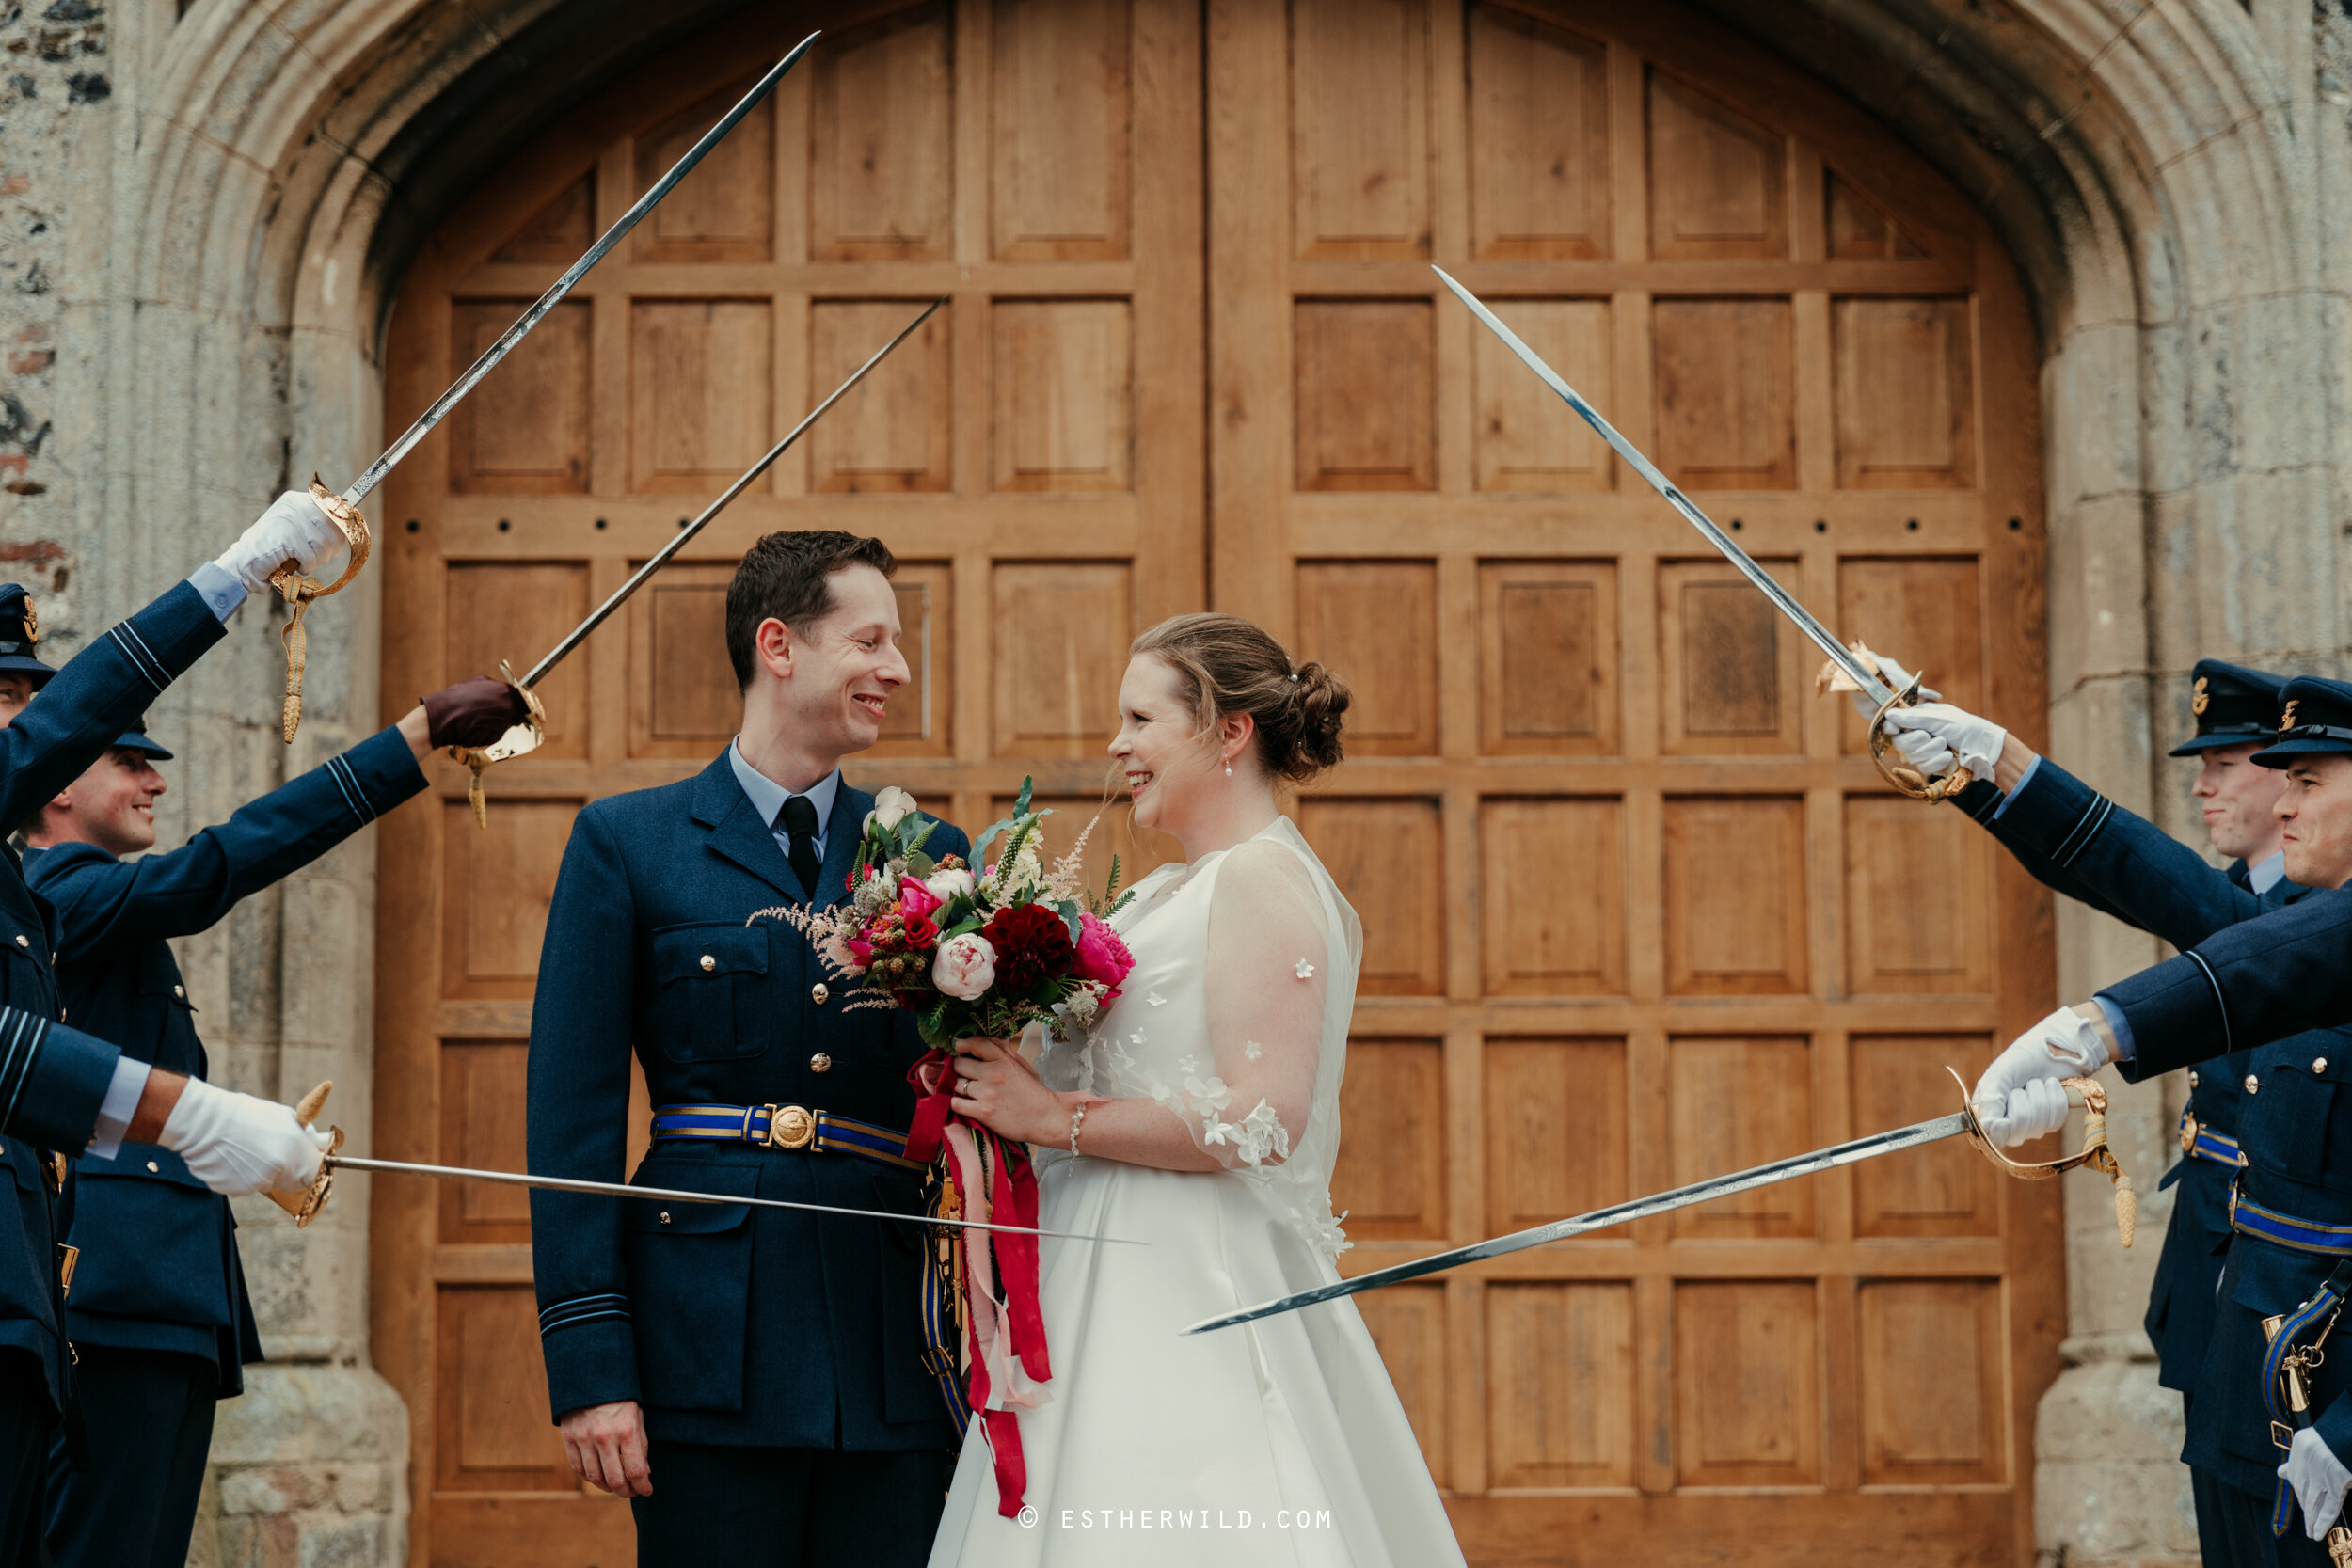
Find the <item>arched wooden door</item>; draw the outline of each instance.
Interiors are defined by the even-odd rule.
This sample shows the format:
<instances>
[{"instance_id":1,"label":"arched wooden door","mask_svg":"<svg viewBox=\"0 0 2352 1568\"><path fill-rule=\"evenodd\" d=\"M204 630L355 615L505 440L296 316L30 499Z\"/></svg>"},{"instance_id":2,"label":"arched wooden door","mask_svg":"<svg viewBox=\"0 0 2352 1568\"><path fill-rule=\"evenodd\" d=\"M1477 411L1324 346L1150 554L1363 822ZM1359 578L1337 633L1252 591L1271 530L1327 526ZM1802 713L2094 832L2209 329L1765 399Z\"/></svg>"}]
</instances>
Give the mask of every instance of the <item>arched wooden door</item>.
<instances>
[{"instance_id":1,"label":"arched wooden door","mask_svg":"<svg viewBox=\"0 0 2352 1568\"><path fill-rule=\"evenodd\" d=\"M840 525L894 545L917 685L854 778L903 784L963 822L987 821L1027 772L1049 797L1090 808L1125 640L1142 624L1204 603L1258 616L1356 684L1350 763L1299 804L1371 933L1339 1184L1358 1270L1947 1108L1939 1079L2047 1003L2046 911L1959 817L1885 795L1794 638L1433 285L1433 259L1480 291L1840 629L1912 656L1949 695L2039 727L2041 524L2031 331L2010 264L1957 192L1816 83L1665 7L1344 0L938 0L841 16L767 7L652 63L548 130L444 222L405 282L392 332L389 418L417 409L803 28L827 27L820 50L396 477L387 496L387 702L547 646L833 382L935 293L950 307L549 682L551 744L490 776L490 831L472 829L458 768L383 830L375 1148L396 1157L519 1165L523 1049L545 905L573 813L587 800L695 770L735 727L717 611L731 559L770 528ZM1471 1560L2024 1561L2030 1554L2031 1421L2063 1318L2055 1204L1950 1148L1364 1299ZM506 1568L630 1560L627 1511L573 1484L549 1427L530 1296L527 1210L494 1192L380 1181L373 1190L374 1355L411 1404L415 1562Z\"/></svg>"}]
</instances>

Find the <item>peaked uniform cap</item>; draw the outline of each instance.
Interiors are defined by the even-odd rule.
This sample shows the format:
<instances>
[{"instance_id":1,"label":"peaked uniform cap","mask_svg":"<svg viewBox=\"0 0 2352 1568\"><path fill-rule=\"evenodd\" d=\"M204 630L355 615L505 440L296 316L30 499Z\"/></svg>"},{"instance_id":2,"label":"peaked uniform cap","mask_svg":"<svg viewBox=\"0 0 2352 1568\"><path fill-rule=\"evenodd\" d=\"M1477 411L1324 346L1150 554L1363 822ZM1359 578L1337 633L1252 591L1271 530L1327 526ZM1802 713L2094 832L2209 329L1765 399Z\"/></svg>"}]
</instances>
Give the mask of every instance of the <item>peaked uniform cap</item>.
<instances>
[{"instance_id":1,"label":"peaked uniform cap","mask_svg":"<svg viewBox=\"0 0 2352 1568\"><path fill-rule=\"evenodd\" d=\"M2245 744L2265 738L2277 731L2282 690L2290 678L2211 659L2201 659L2193 666L2191 709L2197 724L2196 733L2168 754L2184 757L2214 748Z\"/></svg>"},{"instance_id":2,"label":"peaked uniform cap","mask_svg":"<svg viewBox=\"0 0 2352 1568\"><path fill-rule=\"evenodd\" d=\"M30 676L36 689L44 685L56 670L39 658L35 652L40 637L38 615L29 593L19 583L0 584L0 672L18 671Z\"/></svg>"},{"instance_id":3,"label":"peaked uniform cap","mask_svg":"<svg viewBox=\"0 0 2352 1568\"><path fill-rule=\"evenodd\" d=\"M2352 683L2307 676L2291 679L2280 691L2281 706L2274 742L2250 759L2260 766L2285 769L2299 756L2330 753L2352 753Z\"/></svg>"},{"instance_id":4,"label":"peaked uniform cap","mask_svg":"<svg viewBox=\"0 0 2352 1568\"><path fill-rule=\"evenodd\" d=\"M114 742L116 749L129 749L144 752L152 760L170 760L174 754L144 733L146 716L142 714L132 721L130 727Z\"/></svg>"}]
</instances>

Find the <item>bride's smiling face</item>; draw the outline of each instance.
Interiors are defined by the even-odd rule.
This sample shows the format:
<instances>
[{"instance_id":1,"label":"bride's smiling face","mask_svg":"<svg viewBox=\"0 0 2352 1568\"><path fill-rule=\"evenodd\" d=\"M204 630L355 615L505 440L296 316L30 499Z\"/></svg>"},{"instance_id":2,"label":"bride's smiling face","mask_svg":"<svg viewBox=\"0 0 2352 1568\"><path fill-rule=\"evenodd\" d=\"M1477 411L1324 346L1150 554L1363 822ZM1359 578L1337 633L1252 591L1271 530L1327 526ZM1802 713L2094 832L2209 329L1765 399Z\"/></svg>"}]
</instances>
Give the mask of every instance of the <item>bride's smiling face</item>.
<instances>
[{"instance_id":1,"label":"bride's smiling face","mask_svg":"<svg viewBox=\"0 0 2352 1568\"><path fill-rule=\"evenodd\" d=\"M1108 748L1123 768L1137 825L1178 833L1196 795L1217 771L1217 750L1212 736L1202 734L1196 713L1185 699L1178 673L1161 657L1147 654L1131 658L1119 693L1120 727Z\"/></svg>"}]
</instances>

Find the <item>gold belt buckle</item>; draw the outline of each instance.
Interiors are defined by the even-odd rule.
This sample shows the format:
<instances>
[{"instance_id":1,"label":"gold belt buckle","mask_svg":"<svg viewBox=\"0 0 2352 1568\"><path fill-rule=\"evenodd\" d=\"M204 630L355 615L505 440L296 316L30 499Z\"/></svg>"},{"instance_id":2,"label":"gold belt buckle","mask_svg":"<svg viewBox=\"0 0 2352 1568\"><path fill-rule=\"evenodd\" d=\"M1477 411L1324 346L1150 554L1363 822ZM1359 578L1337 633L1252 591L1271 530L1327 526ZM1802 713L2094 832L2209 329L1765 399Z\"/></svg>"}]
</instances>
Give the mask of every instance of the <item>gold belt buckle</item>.
<instances>
[{"instance_id":1,"label":"gold belt buckle","mask_svg":"<svg viewBox=\"0 0 2352 1568\"><path fill-rule=\"evenodd\" d=\"M2185 1113L2180 1131L2180 1143L2184 1154L2194 1153L2200 1125L2192 1113Z\"/></svg>"},{"instance_id":2,"label":"gold belt buckle","mask_svg":"<svg viewBox=\"0 0 2352 1568\"><path fill-rule=\"evenodd\" d=\"M814 1141L817 1129L817 1117L805 1108L796 1105L766 1106L771 1118L767 1142L771 1147L792 1149L805 1148Z\"/></svg>"}]
</instances>

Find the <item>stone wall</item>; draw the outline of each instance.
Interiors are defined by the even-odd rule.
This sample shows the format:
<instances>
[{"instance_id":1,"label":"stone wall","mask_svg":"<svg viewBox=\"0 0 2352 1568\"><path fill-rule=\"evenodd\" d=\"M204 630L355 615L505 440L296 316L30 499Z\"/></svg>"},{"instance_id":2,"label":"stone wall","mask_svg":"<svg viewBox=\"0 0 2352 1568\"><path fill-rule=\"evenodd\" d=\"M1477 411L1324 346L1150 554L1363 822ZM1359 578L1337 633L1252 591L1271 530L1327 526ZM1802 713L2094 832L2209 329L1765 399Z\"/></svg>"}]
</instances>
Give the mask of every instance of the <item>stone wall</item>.
<instances>
[{"instance_id":1,"label":"stone wall","mask_svg":"<svg viewBox=\"0 0 2352 1568\"><path fill-rule=\"evenodd\" d=\"M2352 443L2344 388L2352 217L2352 26L2337 5L2281 0L1700 0L1723 20L1842 87L1947 171L1993 216L2023 271L2041 329L2049 534L2049 736L2054 752L2121 800L2194 839L2183 770L2153 741L2184 726L2180 674L2203 653L2333 673L2344 668ZM58 653L184 575L291 483L356 473L380 435L378 348L389 293L413 245L483 166L634 55L704 20L730 0L31 0L0 3L0 573L32 582ZM405 1561L405 1415L367 1362L367 1191L352 1181L324 1222L298 1235L269 1207L239 1209L271 1364L223 1412L196 1560L214 1564ZM2067 1370L2042 1406L2039 1455L2015 1457L2037 1482L2039 1549L2072 1567L2185 1562L2195 1554L2177 1452L2178 1401L2157 1389L2137 1319L2155 1249L2115 1250L2104 1186L2069 1189ZM373 835L364 835L182 948L219 1078L287 1099L331 1075L335 1116L365 1148L371 1057ZM374 593L368 579L313 612L308 720L294 748L276 739L277 626L258 606L151 717L180 751L160 816L171 843L377 723ZM2156 956L2149 939L2075 909L2059 918L2061 1001ZM2118 1147L2152 1197L2178 1087L2154 1085L2119 1097ZM2166 1219L2161 1198L2143 1210L2144 1235Z\"/></svg>"}]
</instances>

